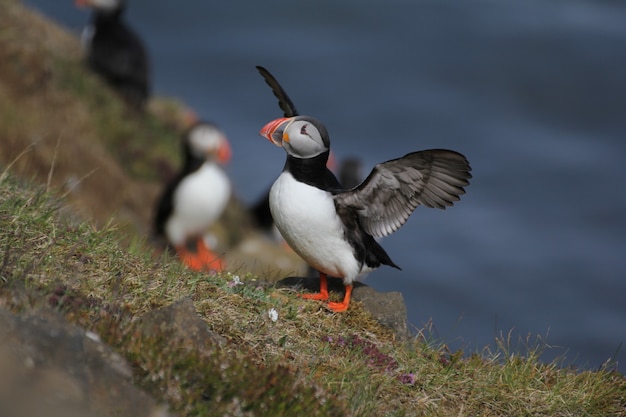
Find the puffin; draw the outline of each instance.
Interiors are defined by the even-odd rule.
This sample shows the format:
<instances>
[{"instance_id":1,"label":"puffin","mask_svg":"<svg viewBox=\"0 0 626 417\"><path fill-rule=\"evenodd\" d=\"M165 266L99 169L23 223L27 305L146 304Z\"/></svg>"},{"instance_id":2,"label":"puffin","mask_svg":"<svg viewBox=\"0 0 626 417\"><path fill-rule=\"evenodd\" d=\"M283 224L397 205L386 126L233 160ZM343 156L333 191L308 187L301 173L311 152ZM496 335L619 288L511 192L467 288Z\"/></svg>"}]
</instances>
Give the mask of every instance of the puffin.
<instances>
[{"instance_id":1,"label":"puffin","mask_svg":"<svg viewBox=\"0 0 626 417\"><path fill-rule=\"evenodd\" d=\"M274 242L284 242L279 232L275 227L269 204L269 193L272 185L266 188L261 196L249 207L249 211L256 227ZM339 163L339 177L341 184L345 187L349 187L356 184L357 179L360 174L360 162L355 158L347 158ZM332 172L336 167L336 163L331 151L327 166Z\"/></svg>"},{"instance_id":2,"label":"puffin","mask_svg":"<svg viewBox=\"0 0 626 417\"><path fill-rule=\"evenodd\" d=\"M205 121L197 121L183 134L182 143L183 166L179 173L165 187L157 202L154 220L154 228L157 236L164 236L169 244L186 266L195 271L222 271L224 267L222 259L211 250L207 230L222 214L232 194L232 186L228 177L222 168L231 158L231 150L226 135L215 124Z\"/></svg>"},{"instance_id":3,"label":"puffin","mask_svg":"<svg viewBox=\"0 0 626 417\"><path fill-rule=\"evenodd\" d=\"M445 209L460 199L469 183L471 167L465 156L455 151L444 149L432 149L408 153L402 157L377 164L361 183L349 189L343 188L326 164L330 150L330 138L328 130L320 120L304 114L274 119L260 130L260 135L286 151L286 161L282 171L270 189L269 205L275 224L288 244L302 259L320 273L320 292L301 294L302 298L326 301L327 308L335 312L348 311L354 280L384 265L399 269L377 240L398 230L418 206ZM290 108L291 101L276 79L264 67L256 67L278 99L280 108ZM342 279L346 291L341 302L329 302L328 276Z\"/></svg>"},{"instance_id":4,"label":"puffin","mask_svg":"<svg viewBox=\"0 0 626 417\"><path fill-rule=\"evenodd\" d=\"M137 34L125 23L123 16L126 6L126 0L75 0L75 4L79 7L89 7L93 9L91 21L83 33L82 38L87 50L87 62L90 68L99 75L120 94L130 107L142 111L150 94L150 66L148 54L143 42Z\"/></svg>"},{"instance_id":5,"label":"puffin","mask_svg":"<svg viewBox=\"0 0 626 417\"><path fill-rule=\"evenodd\" d=\"M249 209L256 226L275 241L284 242L280 233L276 229L270 209L269 199L271 184L256 202ZM283 112L284 117L291 117L300 115L295 105L270 73L263 67L257 66L257 68L272 88L275 94L283 94L279 97L279 106ZM351 162L347 162L347 167L344 165L340 166L340 174L342 179L345 178L349 181L351 180L350 176L356 172ZM332 170L336 167L336 159L331 151L327 163L327 167Z\"/></svg>"}]
</instances>

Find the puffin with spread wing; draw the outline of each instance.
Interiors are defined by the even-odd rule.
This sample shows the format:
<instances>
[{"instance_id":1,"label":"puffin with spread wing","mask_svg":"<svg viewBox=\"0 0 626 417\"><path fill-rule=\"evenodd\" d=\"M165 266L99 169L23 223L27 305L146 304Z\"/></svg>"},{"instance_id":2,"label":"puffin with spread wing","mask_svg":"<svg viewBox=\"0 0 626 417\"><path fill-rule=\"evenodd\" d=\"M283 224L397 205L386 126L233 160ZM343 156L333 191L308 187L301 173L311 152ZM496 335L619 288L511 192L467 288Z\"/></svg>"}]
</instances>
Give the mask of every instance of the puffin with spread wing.
<instances>
[{"instance_id":1,"label":"puffin with spread wing","mask_svg":"<svg viewBox=\"0 0 626 417\"><path fill-rule=\"evenodd\" d=\"M418 205L443 209L459 200L471 177L469 163L464 156L451 150L437 149L412 152L400 158L378 164L361 184L349 190L344 190L326 165L330 150L330 139L326 127L318 120L310 116L297 115L275 119L261 129L260 134L287 152L287 159L283 170L270 190L270 209L276 225L291 248L320 274L320 293L301 295L305 298L325 301L329 298L327 276L342 278L345 288L345 295L342 302L328 302L328 308L337 312L346 311L349 306L354 280L384 264L399 269L375 238L389 235L399 229ZM264 68L256 67L278 98L282 110L294 107L291 100L272 75Z\"/></svg>"}]
</instances>

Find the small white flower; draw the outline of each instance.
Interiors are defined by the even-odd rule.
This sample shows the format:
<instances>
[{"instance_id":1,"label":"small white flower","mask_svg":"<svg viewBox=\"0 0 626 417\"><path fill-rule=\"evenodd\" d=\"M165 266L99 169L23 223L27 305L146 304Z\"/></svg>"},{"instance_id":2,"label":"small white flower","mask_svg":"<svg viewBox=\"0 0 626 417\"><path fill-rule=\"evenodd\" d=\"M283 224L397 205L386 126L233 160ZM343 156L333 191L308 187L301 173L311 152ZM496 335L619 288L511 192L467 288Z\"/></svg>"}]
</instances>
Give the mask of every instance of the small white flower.
<instances>
[{"instance_id":1,"label":"small white flower","mask_svg":"<svg viewBox=\"0 0 626 417\"><path fill-rule=\"evenodd\" d=\"M276 309L272 308L268 311L268 315L270 319L272 322L276 322L278 319L278 313Z\"/></svg>"},{"instance_id":2,"label":"small white flower","mask_svg":"<svg viewBox=\"0 0 626 417\"><path fill-rule=\"evenodd\" d=\"M232 278L233 278L232 281L228 282L227 286L231 288L240 285L244 285L244 283L243 283L238 275L233 275Z\"/></svg>"}]
</instances>

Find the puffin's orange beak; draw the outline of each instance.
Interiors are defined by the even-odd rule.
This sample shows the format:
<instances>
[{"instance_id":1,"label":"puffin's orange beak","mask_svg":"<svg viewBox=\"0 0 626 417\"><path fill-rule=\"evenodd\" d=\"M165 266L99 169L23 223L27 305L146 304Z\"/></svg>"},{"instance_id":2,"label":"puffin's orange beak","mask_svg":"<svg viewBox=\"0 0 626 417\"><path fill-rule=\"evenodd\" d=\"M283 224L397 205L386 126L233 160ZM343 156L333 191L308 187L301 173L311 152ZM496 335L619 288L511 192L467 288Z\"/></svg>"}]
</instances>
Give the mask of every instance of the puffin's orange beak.
<instances>
[{"instance_id":1,"label":"puffin's orange beak","mask_svg":"<svg viewBox=\"0 0 626 417\"><path fill-rule=\"evenodd\" d=\"M282 147L283 136L283 132L284 128L293 118L278 118L268 123L260 130L259 134L269 140L276 145Z\"/></svg>"},{"instance_id":2,"label":"puffin's orange beak","mask_svg":"<svg viewBox=\"0 0 626 417\"><path fill-rule=\"evenodd\" d=\"M226 164L231 160L232 154L231 148L228 141L226 139L220 146L217 153L217 158L219 162L220 163L224 165Z\"/></svg>"}]
</instances>

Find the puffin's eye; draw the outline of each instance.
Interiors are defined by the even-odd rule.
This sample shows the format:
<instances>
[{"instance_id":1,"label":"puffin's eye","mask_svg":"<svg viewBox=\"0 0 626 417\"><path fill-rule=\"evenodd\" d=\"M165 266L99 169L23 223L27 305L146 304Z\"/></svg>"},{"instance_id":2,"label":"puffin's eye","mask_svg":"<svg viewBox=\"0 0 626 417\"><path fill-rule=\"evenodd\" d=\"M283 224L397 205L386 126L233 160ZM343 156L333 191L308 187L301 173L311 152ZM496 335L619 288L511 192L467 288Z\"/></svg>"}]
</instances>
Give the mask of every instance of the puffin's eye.
<instances>
[{"instance_id":1,"label":"puffin's eye","mask_svg":"<svg viewBox=\"0 0 626 417\"><path fill-rule=\"evenodd\" d=\"M306 129L307 125L304 125L301 127L300 134L305 135L307 135Z\"/></svg>"}]
</instances>

